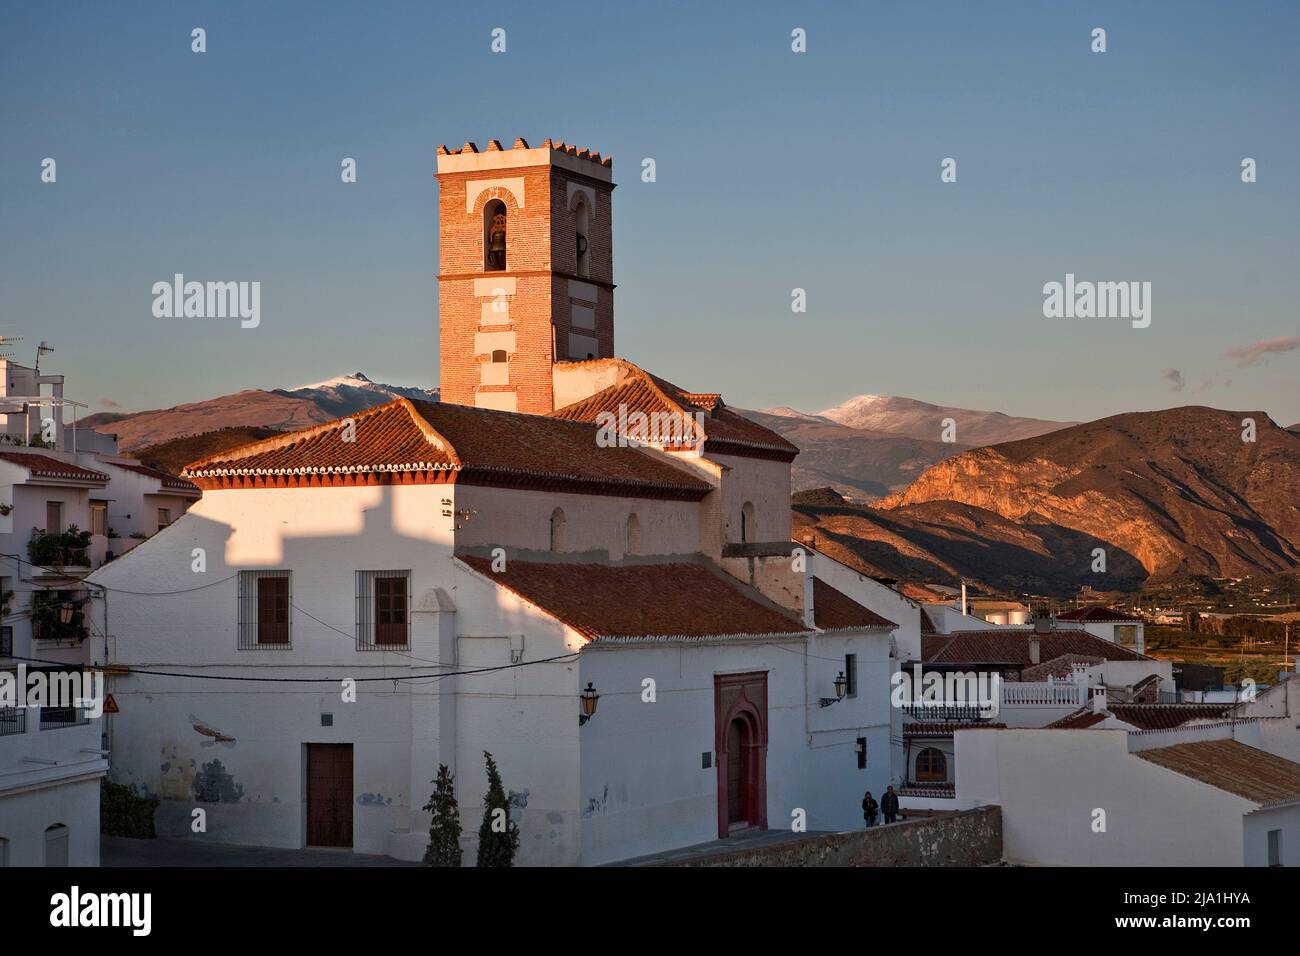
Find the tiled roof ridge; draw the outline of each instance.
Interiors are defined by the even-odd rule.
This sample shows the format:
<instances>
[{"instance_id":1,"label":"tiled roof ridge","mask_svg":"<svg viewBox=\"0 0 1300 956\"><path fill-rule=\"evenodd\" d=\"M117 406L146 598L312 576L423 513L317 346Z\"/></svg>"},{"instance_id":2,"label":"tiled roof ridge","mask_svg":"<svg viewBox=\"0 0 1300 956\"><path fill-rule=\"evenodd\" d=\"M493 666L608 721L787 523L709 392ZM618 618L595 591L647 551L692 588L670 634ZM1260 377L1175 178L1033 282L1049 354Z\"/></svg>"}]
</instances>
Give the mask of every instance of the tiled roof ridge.
<instances>
[{"instance_id":1,"label":"tiled roof ridge","mask_svg":"<svg viewBox=\"0 0 1300 956\"><path fill-rule=\"evenodd\" d=\"M703 427L704 449L728 454L731 449L751 449L764 456L771 455L793 458L800 451L797 447L775 432L734 412L727 407L720 393L690 392L626 359L610 357L566 364L619 368L625 372L625 378L579 401L552 412L552 416L570 418L597 409L606 410L606 402L600 396L609 396L614 389L629 389L644 388L654 400L673 412L690 416L693 430L700 426L694 418L694 412L704 412L714 424L712 435L708 424ZM770 436L771 440L765 440L760 436Z\"/></svg>"},{"instance_id":2,"label":"tiled roof ridge","mask_svg":"<svg viewBox=\"0 0 1300 956\"><path fill-rule=\"evenodd\" d=\"M588 160L604 167L612 167L612 158L608 156L602 157L600 153L586 148L547 138L540 147L567 154L576 158ZM475 142L469 141L459 148L450 149L445 145L438 145L436 151L437 155L478 154L480 150ZM492 139L487 142L485 152L504 151L500 141ZM521 136L513 141L512 149L517 150L530 148L526 140Z\"/></svg>"},{"instance_id":3,"label":"tiled roof ridge","mask_svg":"<svg viewBox=\"0 0 1300 956\"><path fill-rule=\"evenodd\" d=\"M427 441L446 455L449 461L367 465L363 466L336 466L328 468L296 468L282 469L286 473L303 474L317 472L343 473L361 470L370 471L385 471L459 469L461 462L453 447L428 422L410 399L399 397L392 401L363 410L355 414L303 429L263 439L210 455L189 464L182 469L182 476L201 476L205 474L235 474L254 473L256 469L223 468L215 469L208 466L217 462L235 462L240 459L283 449L341 429L350 420L356 425L367 419L391 413L397 408L405 410L413 423L423 434Z\"/></svg>"},{"instance_id":4,"label":"tiled roof ridge","mask_svg":"<svg viewBox=\"0 0 1300 956\"><path fill-rule=\"evenodd\" d=\"M1141 623L1143 619L1100 603L1092 603L1079 608L1056 614L1056 620L1077 621L1088 623ZM1111 616L1108 617L1095 617L1098 612Z\"/></svg>"},{"instance_id":5,"label":"tiled roof ridge","mask_svg":"<svg viewBox=\"0 0 1300 956\"><path fill-rule=\"evenodd\" d=\"M0 450L0 460L5 460L28 469L34 476L87 481L106 482L112 479L109 474L35 452ZM35 458L36 462L26 460Z\"/></svg>"}]
</instances>

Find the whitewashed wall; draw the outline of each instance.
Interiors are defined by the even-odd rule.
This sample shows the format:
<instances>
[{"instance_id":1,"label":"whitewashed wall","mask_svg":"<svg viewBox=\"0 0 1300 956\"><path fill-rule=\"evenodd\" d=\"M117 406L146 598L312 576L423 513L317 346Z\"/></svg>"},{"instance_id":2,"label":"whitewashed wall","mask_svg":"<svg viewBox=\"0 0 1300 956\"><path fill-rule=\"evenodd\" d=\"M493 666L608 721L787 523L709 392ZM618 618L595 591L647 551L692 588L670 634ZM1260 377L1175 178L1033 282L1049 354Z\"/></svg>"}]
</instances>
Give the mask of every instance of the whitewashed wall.
<instances>
[{"instance_id":1,"label":"whitewashed wall","mask_svg":"<svg viewBox=\"0 0 1300 956\"><path fill-rule=\"evenodd\" d=\"M890 772L887 638L881 635L822 636L808 640L727 642L606 648L590 647L582 654L581 683L591 682L602 693L597 715L579 731L582 747L583 863L594 864L717 839L717 764L715 746L714 674L766 671L768 678L769 746L767 756L767 812L769 829L790 828L796 810L804 810L808 830L848 830L862 825L860 804L864 790L882 793ZM859 694L824 709L818 706L818 697L833 696L833 680L848 652L859 654ZM855 743L858 736L867 737L867 767L858 769ZM653 679L656 701L642 700L644 679ZM704 753L711 754L710 767L702 767Z\"/></svg>"},{"instance_id":2,"label":"whitewashed wall","mask_svg":"<svg viewBox=\"0 0 1300 956\"><path fill-rule=\"evenodd\" d=\"M958 797L1001 806L1005 860L1027 864L1089 866L1241 866L1243 859L1243 815L1255 807L1252 803L1129 754L1124 730L984 730L955 732ZM1106 833L1092 832L1095 809L1106 812Z\"/></svg>"}]
</instances>

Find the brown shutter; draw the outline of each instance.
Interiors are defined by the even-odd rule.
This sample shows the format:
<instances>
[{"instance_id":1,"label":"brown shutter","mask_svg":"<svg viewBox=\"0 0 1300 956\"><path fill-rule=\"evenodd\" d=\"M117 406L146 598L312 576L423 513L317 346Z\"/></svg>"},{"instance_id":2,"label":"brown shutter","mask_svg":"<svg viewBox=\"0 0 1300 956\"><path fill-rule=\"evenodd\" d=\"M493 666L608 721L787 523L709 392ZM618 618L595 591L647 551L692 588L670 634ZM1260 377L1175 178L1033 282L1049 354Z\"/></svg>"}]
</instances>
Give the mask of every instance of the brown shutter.
<instances>
[{"instance_id":1,"label":"brown shutter","mask_svg":"<svg viewBox=\"0 0 1300 956\"><path fill-rule=\"evenodd\" d=\"M257 581L258 609L258 644L286 644L289 639L289 597L288 588L289 582L287 577L260 577Z\"/></svg>"},{"instance_id":2,"label":"brown shutter","mask_svg":"<svg viewBox=\"0 0 1300 956\"><path fill-rule=\"evenodd\" d=\"M375 579L376 617L376 643L380 645L403 646L407 643L407 598L405 577L380 577Z\"/></svg>"}]
</instances>

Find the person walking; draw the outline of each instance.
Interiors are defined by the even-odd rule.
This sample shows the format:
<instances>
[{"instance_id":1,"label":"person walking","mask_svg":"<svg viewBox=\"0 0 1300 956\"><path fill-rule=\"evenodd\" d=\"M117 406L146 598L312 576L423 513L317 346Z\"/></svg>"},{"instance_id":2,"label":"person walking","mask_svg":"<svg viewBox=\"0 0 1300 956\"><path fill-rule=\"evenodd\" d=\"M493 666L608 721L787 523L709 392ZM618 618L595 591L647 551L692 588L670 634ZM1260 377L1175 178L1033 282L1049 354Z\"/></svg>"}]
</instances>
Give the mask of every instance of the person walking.
<instances>
[{"instance_id":1,"label":"person walking","mask_svg":"<svg viewBox=\"0 0 1300 956\"><path fill-rule=\"evenodd\" d=\"M894 790L894 788L891 784L881 799L880 808L884 816L884 823L889 824L896 822L899 806L898 797Z\"/></svg>"},{"instance_id":2,"label":"person walking","mask_svg":"<svg viewBox=\"0 0 1300 956\"><path fill-rule=\"evenodd\" d=\"M870 828L876 824L877 817L879 806L870 791L866 791L865 795L862 802L862 806L866 827Z\"/></svg>"}]
</instances>

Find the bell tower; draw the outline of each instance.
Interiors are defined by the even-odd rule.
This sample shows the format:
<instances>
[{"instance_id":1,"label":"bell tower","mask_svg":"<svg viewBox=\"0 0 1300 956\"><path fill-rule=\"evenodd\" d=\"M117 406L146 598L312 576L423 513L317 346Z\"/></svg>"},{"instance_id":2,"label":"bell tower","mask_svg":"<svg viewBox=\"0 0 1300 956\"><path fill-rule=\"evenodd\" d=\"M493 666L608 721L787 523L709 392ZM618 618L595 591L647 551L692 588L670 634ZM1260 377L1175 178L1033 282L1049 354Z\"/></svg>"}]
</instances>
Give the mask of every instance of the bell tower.
<instances>
[{"instance_id":1,"label":"bell tower","mask_svg":"<svg viewBox=\"0 0 1300 956\"><path fill-rule=\"evenodd\" d=\"M437 149L440 222L439 308L441 401L537 414L554 410L552 369L555 363L613 357L612 162L596 153L548 140L532 149L521 137L507 150L493 139L482 153L472 141L457 150Z\"/></svg>"}]
</instances>

